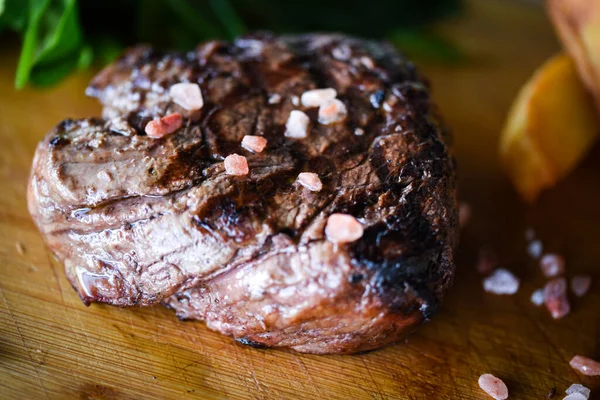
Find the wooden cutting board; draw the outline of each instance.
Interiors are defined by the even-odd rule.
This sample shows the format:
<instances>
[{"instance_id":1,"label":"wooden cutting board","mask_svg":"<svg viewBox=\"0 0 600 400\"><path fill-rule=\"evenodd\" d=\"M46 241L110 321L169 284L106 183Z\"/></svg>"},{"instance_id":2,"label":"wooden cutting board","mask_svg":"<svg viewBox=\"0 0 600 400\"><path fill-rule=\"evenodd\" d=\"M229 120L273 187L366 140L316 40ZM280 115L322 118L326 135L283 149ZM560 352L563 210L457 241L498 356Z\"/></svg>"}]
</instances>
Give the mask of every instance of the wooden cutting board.
<instances>
[{"instance_id":1,"label":"wooden cutting board","mask_svg":"<svg viewBox=\"0 0 600 400\"><path fill-rule=\"evenodd\" d=\"M600 248L598 244L600 215L600 149L596 148L579 169L557 188L545 194L534 208L522 206L500 169L497 160L498 135L511 100L533 69L559 48L541 8L525 3L510 3L503 0L472 0L462 18L442 24L439 29L462 47L469 59L457 66L446 67L423 65L423 70L430 76L437 99L449 125L454 128L461 179L461 197L473 205L473 219L463 235L457 259L457 278L438 316L403 343L365 354L350 356L316 356L276 350L255 350L208 330L201 322L179 322L171 311L163 307L122 309L101 305L84 306L66 280L61 266L53 261L28 215L25 201L26 183L35 145L59 119L99 114L99 105L82 94L90 74L75 75L54 90L14 92L12 82L17 53L3 51L0 61L0 399L200 399L219 398L242 399L480 399L487 398L476 385L479 375L488 371L505 379L513 399L543 399L554 386L559 400L570 383L580 382L600 393L600 379L580 376L567 363L577 353L600 358ZM569 274L588 273L596 279L590 294L573 302L573 312L562 320L553 322L545 310L530 303L529 294L544 283L534 263L526 258L524 229L533 226L548 250L566 255ZM480 276L475 273L476 254L481 245L490 245L498 251L503 265L521 276L522 286L516 296L496 296L483 293Z\"/></svg>"}]
</instances>

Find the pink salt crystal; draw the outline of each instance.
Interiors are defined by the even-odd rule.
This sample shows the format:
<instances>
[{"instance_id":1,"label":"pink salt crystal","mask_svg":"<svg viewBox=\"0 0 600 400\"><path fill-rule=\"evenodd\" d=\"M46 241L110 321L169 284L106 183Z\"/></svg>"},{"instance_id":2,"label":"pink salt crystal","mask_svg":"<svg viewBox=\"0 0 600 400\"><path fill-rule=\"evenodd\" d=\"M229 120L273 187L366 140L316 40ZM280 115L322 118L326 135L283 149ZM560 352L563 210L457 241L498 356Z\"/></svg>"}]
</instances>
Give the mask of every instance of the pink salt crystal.
<instances>
[{"instance_id":1,"label":"pink salt crystal","mask_svg":"<svg viewBox=\"0 0 600 400\"><path fill-rule=\"evenodd\" d=\"M555 278L547 283L544 289L544 303L554 319L559 319L567 315L570 311L570 305L567 296L567 283L565 278Z\"/></svg>"},{"instance_id":2,"label":"pink salt crystal","mask_svg":"<svg viewBox=\"0 0 600 400\"><path fill-rule=\"evenodd\" d=\"M232 175L239 175L237 176L246 175L249 173L249 168L248 163L246 157L235 154L231 154L225 158L224 163L225 170L227 174Z\"/></svg>"},{"instance_id":3,"label":"pink salt crystal","mask_svg":"<svg viewBox=\"0 0 600 400\"><path fill-rule=\"evenodd\" d=\"M549 278L564 274L565 270L565 262L564 257L556 254L545 254L540 260L539 264L542 271L545 277Z\"/></svg>"},{"instance_id":4,"label":"pink salt crystal","mask_svg":"<svg viewBox=\"0 0 600 400\"><path fill-rule=\"evenodd\" d=\"M354 132L354 134L357 136L361 136L365 134L364 129L360 128L356 128Z\"/></svg>"},{"instance_id":5,"label":"pink salt crystal","mask_svg":"<svg viewBox=\"0 0 600 400\"><path fill-rule=\"evenodd\" d=\"M519 288L520 283L519 279L514 276L511 272L507 270L502 268L497 268L493 273L483 281L484 290L487 292L500 295L511 295L517 292Z\"/></svg>"},{"instance_id":6,"label":"pink salt crystal","mask_svg":"<svg viewBox=\"0 0 600 400\"><path fill-rule=\"evenodd\" d=\"M584 375L591 376L600 376L600 363L596 361L586 357L578 355L575 355L569 363L571 367L575 369Z\"/></svg>"},{"instance_id":7,"label":"pink salt crystal","mask_svg":"<svg viewBox=\"0 0 600 400\"><path fill-rule=\"evenodd\" d=\"M336 90L332 88L325 88L323 89L317 89L311 90L304 92L301 96L301 102L304 107L318 107L327 102L336 98L337 94Z\"/></svg>"},{"instance_id":8,"label":"pink salt crystal","mask_svg":"<svg viewBox=\"0 0 600 400\"><path fill-rule=\"evenodd\" d=\"M318 118L319 123L326 125L341 121L346 118L347 114L347 109L344 103L338 99L334 99L328 101L324 103L319 107Z\"/></svg>"},{"instance_id":9,"label":"pink salt crystal","mask_svg":"<svg viewBox=\"0 0 600 400\"><path fill-rule=\"evenodd\" d=\"M298 175L297 180L300 184L309 190L317 192L322 189L322 183L320 179L317 174L309 172L303 172Z\"/></svg>"},{"instance_id":10,"label":"pink salt crystal","mask_svg":"<svg viewBox=\"0 0 600 400\"><path fill-rule=\"evenodd\" d=\"M375 65L373 61L370 57L364 56L360 58L360 61L362 65L369 69L372 69L376 66Z\"/></svg>"},{"instance_id":11,"label":"pink salt crystal","mask_svg":"<svg viewBox=\"0 0 600 400\"><path fill-rule=\"evenodd\" d=\"M468 203L464 202L460 202L459 205L459 227L462 229L467 225L471 218L472 214L471 206Z\"/></svg>"},{"instance_id":12,"label":"pink salt crystal","mask_svg":"<svg viewBox=\"0 0 600 400\"><path fill-rule=\"evenodd\" d=\"M204 104L203 99L200 88L198 84L192 83L178 83L171 86L169 93L174 102L187 110L193 111L198 110L202 108Z\"/></svg>"},{"instance_id":13,"label":"pink salt crystal","mask_svg":"<svg viewBox=\"0 0 600 400\"><path fill-rule=\"evenodd\" d=\"M267 145L267 139L263 137L259 136L249 135L245 135L242 140L241 145L246 149L255 153L261 153Z\"/></svg>"},{"instance_id":14,"label":"pink salt crystal","mask_svg":"<svg viewBox=\"0 0 600 400\"><path fill-rule=\"evenodd\" d=\"M179 113L174 113L164 117L155 119L151 121L146 125L145 130L148 137L155 138L161 138L174 132L180 128L183 122L182 117Z\"/></svg>"},{"instance_id":15,"label":"pink salt crystal","mask_svg":"<svg viewBox=\"0 0 600 400\"><path fill-rule=\"evenodd\" d=\"M270 104L276 104L280 103L281 99L281 95L276 93L274 94L273 94L269 97L268 102Z\"/></svg>"},{"instance_id":16,"label":"pink salt crystal","mask_svg":"<svg viewBox=\"0 0 600 400\"><path fill-rule=\"evenodd\" d=\"M497 256L493 250L488 247L484 247L479 250L479 256L477 266L477 272L483 275L486 275L492 272L494 268L498 267L498 260Z\"/></svg>"},{"instance_id":17,"label":"pink salt crystal","mask_svg":"<svg viewBox=\"0 0 600 400\"><path fill-rule=\"evenodd\" d=\"M361 223L354 217L348 214L334 213L329 216L327 222L325 229L325 234L328 240L334 243L346 243L355 241L362 237L363 233L363 228Z\"/></svg>"},{"instance_id":18,"label":"pink salt crystal","mask_svg":"<svg viewBox=\"0 0 600 400\"><path fill-rule=\"evenodd\" d=\"M484 374L480 376L478 381L480 388L493 398L497 400L504 400L508 398L508 391L507 387L504 382L500 379L490 374Z\"/></svg>"},{"instance_id":19,"label":"pink salt crystal","mask_svg":"<svg viewBox=\"0 0 600 400\"><path fill-rule=\"evenodd\" d=\"M308 128L310 121L309 117L303 112L298 110L292 110L286 123L286 130L284 134L286 137L295 138L305 138L308 133Z\"/></svg>"},{"instance_id":20,"label":"pink salt crystal","mask_svg":"<svg viewBox=\"0 0 600 400\"><path fill-rule=\"evenodd\" d=\"M585 295L589 290L591 286L592 280L590 276L584 275L578 275L571 278L570 286L572 291L577 297L581 297Z\"/></svg>"}]
</instances>

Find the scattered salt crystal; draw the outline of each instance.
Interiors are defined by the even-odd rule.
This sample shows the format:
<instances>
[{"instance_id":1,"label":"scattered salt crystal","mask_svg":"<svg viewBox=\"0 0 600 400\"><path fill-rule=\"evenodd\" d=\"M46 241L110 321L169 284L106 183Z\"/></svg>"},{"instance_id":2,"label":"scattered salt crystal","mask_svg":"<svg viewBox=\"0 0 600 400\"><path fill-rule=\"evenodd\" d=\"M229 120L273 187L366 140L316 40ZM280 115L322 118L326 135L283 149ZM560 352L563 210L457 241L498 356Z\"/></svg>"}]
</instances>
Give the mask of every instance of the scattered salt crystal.
<instances>
[{"instance_id":1,"label":"scattered salt crystal","mask_svg":"<svg viewBox=\"0 0 600 400\"><path fill-rule=\"evenodd\" d=\"M345 45L340 45L342 46L336 47L332 50L332 56L337 59L340 60L347 60L352 56L352 52L349 46Z\"/></svg>"},{"instance_id":2,"label":"scattered salt crystal","mask_svg":"<svg viewBox=\"0 0 600 400\"><path fill-rule=\"evenodd\" d=\"M309 172L303 172L298 175L297 180L300 184L309 190L317 192L322 189L322 183L320 179L317 174Z\"/></svg>"},{"instance_id":3,"label":"scattered salt crystal","mask_svg":"<svg viewBox=\"0 0 600 400\"><path fill-rule=\"evenodd\" d=\"M573 384L566 390L566 394L570 395L573 394L577 393L583 395L585 399L588 399L591 393L590 389L580 384Z\"/></svg>"},{"instance_id":4,"label":"scattered salt crystal","mask_svg":"<svg viewBox=\"0 0 600 400\"><path fill-rule=\"evenodd\" d=\"M487 247L482 247L479 251L479 256L477 264L477 270L479 274L483 275L487 275L492 272L494 268L498 267L498 259L496 254L491 248Z\"/></svg>"},{"instance_id":5,"label":"scattered salt crystal","mask_svg":"<svg viewBox=\"0 0 600 400\"><path fill-rule=\"evenodd\" d=\"M354 134L357 136L361 136L365 134L364 129L360 128L356 128L354 132Z\"/></svg>"},{"instance_id":6,"label":"scattered salt crystal","mask_svg":"<svg viewBox=\"0 0 600 400\"><path fill-rule=\"evenodd\" d=\"M25 252L25 249L22 243L18 241L17 241L15 245L17 253L21 256L23 256Z\"/></svg>"},{"instance_id":7,"label":"scattered salt crystal","mask_svg":"<svg viewBox=\"0 0 600 400\"><path fill-rule=\"evenodd\" d=\"M592 280L590 276L584 275L577 275L572 278L570 284L571 290L577 297L581 297L585 295L589 290L591 286Z\"/></svg>"},{"instance_id":8,"label":"scattered salt crystal","mask_svg":"<svg viewBox=\"0 0 600 400\"><path fill-rule=\"evenodd\" d=\"M195 83L178 83L171 86L169 91L170 95L174 102L178 104L187 110L193 111L198 110L202 108L204 104L203 99L199 85Z\"/></svg>"},{"instance_id":9,"label":"scattered salt crystal","mask_svg":"<svg viewBox=\"0 0 600 400\"><path fill-rule=\"evenodd\" d=\"M460 202L459 205L459 225L461 229L462 229L467 225L471 218L472 214L472 210L470 204L469 204L465 202Z\"/></svg>"},{"instance_id":10,"label":"scattered salt crystal","mask_svg":"<svg viewBox=\"0 0 600 400\"><path fill-rule=\"evenodd\" d=\"M164 117L155 119L149 122L148 123L145 128L145 131L148 137L155 138L161 138L174 132L180 128L183 122L182 117L179 113L174 113Z\"/></svg>"},{"instance_id":11,"label":"scattered salt crystal","mask_svg":"<svg viewBox=\"0 0 600 400\"><path fill-rule=\"evenodd\" d=\"M530 299L532 303L536 305L536 306L540 306L545 303L544 302L544 290L542 289L536 289L532 294Z\"/></svg>"},{"instance_id":12,"label":"scattered salt crystal","mask_svg":"<svg viewBox=\"0 0 600 400\"><path fill-rule=\"evenodd\" d=\"M529 243L529 244L527 248L527 251L530 257L537 259L542 255L543 247L542 242L539 240L534 240Z\"/></svg>"},{"instance_id":13,"label":"scattered salt crystal","mask_svg":"<svg viewBox=\"0 0 600 400\"><path fill-rule=\"evenodd\" d=\"M360 58L360 61L362 65L369 69L373 69L375 66L374 62L370 57L364 56Z\"/></svg>"},{"instance_id":14,"label":"scattered salt crystal","mask_svg":"<svg viewBox=\"0 0 600 400\"><path fill-rule=\"evenodd\" d=\"M224 162L225 172L229 175L239 175L237 176L246 175L249 173L249 168L246 157L235 154L231 154L225 158Z\"/></svg>"},{"instance_id":15,"label":"scattered salt crystal","mask_svg":"<svg viewBox=\"0 0 600 400\"><path fill-rule=\"evenodd\" d=\"M294 110L290 112L290 115L286 123L286 130L284 136L292 138L305 138L308 133L308 128L310 121L309 117L303 112L298 110Z\"/></svg>"},{"instance_id":16,"label":"scattered salt crystal","mask_svg":"<svg viewBox=\"0 0 600 400\"><path fill-rule=\"evenodd\" d=\"M514 276L511 272L503 268L498 268L488 277L483 281L484 290L487 292L501 295L504 294L511 295L517 292L519 287L520 283L519 279Z\"/></svg>"},{"instance_id":17,"label":"scattered salt crystal","mask_svg":"<svg viewBox=\"0 0 600 400\"><path fill-rule=\"evenodd\" d=\"M324 103L319 107L318 118L319 123L326 125L341 121L346 118L347 114L347 109L344 103L338 99L334 99L328 101Z\"/></svg>"},{"instance_id":18,"label":"scattered salt crystal","mask_svg":"<svg viewBox=\"0 0 600 400\"><path fill-rule=\"evenodd\" d=\"M539 264L542 271L545 277L549 278L564 274L565 270L565 262L564 257L556 254L545 254L540 260Z\"/></svg>"},{"instance_id":19,"label":"scattered salt crystal","mask_svg":"<svg viewBox=\"0 0 600 400\"><path fill-rule=\"evenodd\" d=\"M364 231L361 223L354 217L350 215L341 213L334 213L329 216L327 222L325 229L325 234L328 240L334 243L346 243L355 241L362 237Z\"/></svg>"},{"instance_id":20,"label":"scattered salt crystal","mask_svg":"<svg viewBox=\"0 0 600 400\"><path fill-rule=\"evenodd\" d=\"M299 97L294 95L295 96L291 96L291 101L294 106L298 106L300 105L300 101Z\"/></svg>"},{"instance_id":21,"label":"scattered salt crystal","mask_svg":"<svg viewBox=\"0 0 600 400\"><path fill-rule=\"evenodd\" d=\"M589 398L580 393L572 393L574 394L570 394L563 398L563 400L586 400Z\"/></svg>"},{"instance_id":22,"label":"scattered salt crystal","mask_svg":"<svg viewBox=\"0 0 600 400\"><path fill-rule=\"evenodd\" d=\"M261 153L267 145L267 139L261 136L245 135L242 140L241 145L246 149L255 153Z\"/></svg>"},{"instance_id":23,"label":"scattered salt crystal","mask_svg":"<svg viewBox=\"0 0 600 400\"><path fill-rule=\"evenodd\" d=\"M281 95L279 94L272 94L268 99L268 103L271 104L276 104L280 103L281 99Z\"/></svg>"},{"instance_id":24,"label":"scattered salt crystal","mask_svg":"<svg viewBox=\"0 0 600 400\"><path fill-rule=\"evenodd\" d=\"M533 228L527 228L525 231L525 239L530 242L534 240L536 236L535 232Z\"/></svg>"},{"instance_id":25,"label":"scattered salt crystal","mask_svg":"<svg viewBox=\"0 0 600 400\"><path fill-rule=\"evenodd\" d=\"M547 283L544 289L544 300L546 307L554 319L559 319L567 315L570 311L570 305L567 296L567 283L565 278L555 278Z\"/></svg>"},{"instance_id":26,"label":"scattered salt crystal","mask_svg":"<svg viewBox=\"0 0 600 400\"><path fill-rule=\"evenodd\" d=\"M327 102L336 98L337 94L336 90L332 88L325 88L323 89L317 89L311 90L304 92L301 96L301 104L305 107L318 107Z\"/></svg>"},{"instance_id":27,"label":"scattered salt crystal","mask_svg":"<svg viewBox=\"0 0 600 400\"><path fill-rule=\"evenodd\" d=\"M573 368L580 372L584 375L591 376L600 376L600 363L596 361L589 358L577 355L572 358L569 364Z\"/></svg>"},{"instance_id":28,"label":"scattered salt crystal","mask_svg":"<svg viewBox=\"0 0 600 400\"><path fill-rule=\"evenodd\" d=\"M504 400L508 398L508 390L504 382L500 379L490 374L484 374L479 377L478 383L481 389L493 398L497 400Z\"/></svg>"}]
</instances>

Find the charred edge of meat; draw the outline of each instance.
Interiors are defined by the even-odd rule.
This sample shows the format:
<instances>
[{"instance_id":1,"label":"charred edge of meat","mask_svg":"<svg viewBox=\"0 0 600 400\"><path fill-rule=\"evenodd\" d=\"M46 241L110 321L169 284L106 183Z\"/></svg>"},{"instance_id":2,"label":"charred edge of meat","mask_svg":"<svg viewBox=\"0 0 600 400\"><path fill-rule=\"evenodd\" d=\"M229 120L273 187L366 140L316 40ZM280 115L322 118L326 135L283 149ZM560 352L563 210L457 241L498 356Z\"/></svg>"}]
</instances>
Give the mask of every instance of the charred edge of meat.
<instances>
[{"instance_id":1,"label":"charred edge of meat","mask_svg":"<svg viewBox=\"0 0 600 400\"><path fill-rule=\"evenodd\" d=\"M258 342L245 338L235 338L236 341L241 344L247 346L249 346L256 349L267 349L271 347L267 345L259 342Z\"/></svg>"}]
</instances>

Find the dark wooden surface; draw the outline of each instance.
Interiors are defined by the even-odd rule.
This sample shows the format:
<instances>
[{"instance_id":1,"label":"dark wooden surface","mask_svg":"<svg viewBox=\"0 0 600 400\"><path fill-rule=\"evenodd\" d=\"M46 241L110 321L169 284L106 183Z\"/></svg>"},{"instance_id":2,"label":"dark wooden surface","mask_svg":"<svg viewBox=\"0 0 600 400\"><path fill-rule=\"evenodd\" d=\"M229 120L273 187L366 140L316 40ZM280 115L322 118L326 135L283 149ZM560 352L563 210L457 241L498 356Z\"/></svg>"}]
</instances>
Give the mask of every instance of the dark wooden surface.
<instances>
[{"instance_id":1,"label":"dark wooden surface","mask_svg":"<svg viewBox=\"0 0 600 400\"><path fill-rule=\"evenodd\" d=\"M473 0L464 18L444 23L439 29L461 46L470 59L458 66L422 66L430 77L443 114L454 131L461 178L461 196L473 205L473 220L464 233L457 258L458 270L456 282L438 316L404 342L367 354L351 356L315 356L247 348L206 329L202 323L180 322L166 308L121 309L100 305L84 306L66 281L62 268L51 259L27 212L25 200L26 183L36 142L60 119L98 114L100 106L82 94L90 75L78 74L51 91L13 91L14 51L0 54L0 383L0 399L150 399L178 398L285 399L484 399L476 378L487 371L505 379L513 399L543 399L555 385L559 399L570 384L578 381L600 393L600 379L580 376L567 363L577 353L600 358L600 252L598 223L600 219L600 151L597 147L570 178L545 194L533 208L522 205L499 168L497 153L498 136L509 106L518 89L536 67L559 48L540 7L500 0ZM534 227L548 249L566 255L569 273L589 273L596 279L590 294L573 302L573 312L563 320L553 322L544 309L531 305L529 295L544 282L534 263L525 254L524 228ZM475 272L475 255L482 244L496 248L503 265L522 278L522 287L516 296L495 296L483 293L480 277ZM22 243L25 253L20 255L16 243Z\"/></svg>"}]
</instances>

